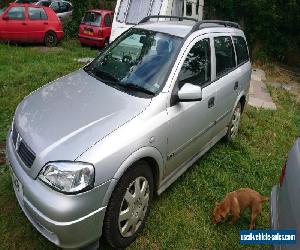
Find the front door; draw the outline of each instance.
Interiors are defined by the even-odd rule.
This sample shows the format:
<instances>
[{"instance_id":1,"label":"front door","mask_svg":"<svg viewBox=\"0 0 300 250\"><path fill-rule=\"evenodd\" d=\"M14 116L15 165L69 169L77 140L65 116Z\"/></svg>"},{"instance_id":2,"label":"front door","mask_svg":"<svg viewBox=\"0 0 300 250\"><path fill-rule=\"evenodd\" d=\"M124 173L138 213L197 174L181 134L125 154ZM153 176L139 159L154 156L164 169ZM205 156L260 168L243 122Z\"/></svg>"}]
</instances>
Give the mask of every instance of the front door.
<instances>
[{"instance_id":1,"label":"front door","mask_svg":"<svg viewBox=\"0 0 300 250\"><path fill-rule=\"evenodd\" d=\"M2 20L2 28L1 32L2 34L3 40L12 41L26 41L27 39L27 27L25 11L25 7L14 6L9 9L3 16L8 18L6 20Z\"/></svg>"},{"instance_id":2,"label":"front door","mask_svg":"<svg viewBox=\"0 0 300 250\"><path fill-rule=\"evenodd\" d=\"M196 39L189 47L187 55L179 73L177 81L178 89L186 83L191 83L202 87L202 101L186 102L180 102L170 106L167 110L169 118L168 145L168 158L165 176L167 176L177 168L183 165L194 156L203 149L212 138L211 129L214 124L214 118L215 88L211 82L211 54L210 45L211 41L209 37L204 37Z\"/></svg>"}]
</instances>

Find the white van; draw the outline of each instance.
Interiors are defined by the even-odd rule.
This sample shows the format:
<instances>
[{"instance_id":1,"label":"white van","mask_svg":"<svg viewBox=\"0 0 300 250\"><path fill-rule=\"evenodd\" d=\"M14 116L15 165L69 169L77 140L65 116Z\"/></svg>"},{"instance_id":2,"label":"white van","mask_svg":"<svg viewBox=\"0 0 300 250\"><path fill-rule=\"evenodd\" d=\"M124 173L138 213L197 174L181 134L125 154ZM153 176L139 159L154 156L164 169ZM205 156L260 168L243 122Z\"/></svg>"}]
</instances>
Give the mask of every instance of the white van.
<instances>
[{"instance_id":1,"label":"white van","mask_svg":"<svg viewBox=\"0 0 300 250\"><path fill-rule=\"evenodd\" d=\"M114 18L112 26L112 30L110 38L110 42L114 41L117 37L127 30L133 26L137 24L145 17L151 15L155 15L182 16L194 18L199 20L203 20L203 12L204 0L142 0L118 0L116 5Z\"/></svg>"}]
</instances>

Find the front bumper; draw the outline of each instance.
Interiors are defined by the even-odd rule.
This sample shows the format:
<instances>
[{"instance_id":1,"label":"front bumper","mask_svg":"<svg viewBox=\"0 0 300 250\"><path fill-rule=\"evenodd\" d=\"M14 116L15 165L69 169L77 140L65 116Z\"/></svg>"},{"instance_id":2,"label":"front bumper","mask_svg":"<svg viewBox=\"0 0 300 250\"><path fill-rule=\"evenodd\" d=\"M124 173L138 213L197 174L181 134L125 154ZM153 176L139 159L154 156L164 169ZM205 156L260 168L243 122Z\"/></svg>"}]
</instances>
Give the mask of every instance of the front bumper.
<instances>
[{"instance_id":1,"label":"front bumper","mask_svg":"<svg viewBox=\"0 0 300 250\"><path fill-rule=\"evenodd\" d=\"M14 188L17 199L23 211L29 220L42 235L55 244L60 247L67 248L78 248L89 244L100 238L102 231L102 226L106 208L103 202L109 186L113 181L109 181L86 192L75 195L65 195L53 190L37 179L32 179L24 170L20 163L9 133L7 140L6 150L7 154L7 160L9 164L14 184ZM21 183L21 193L18 186ZM16 179L18 180L18 185L15 185Z\"/></svg>"}]
</instances>

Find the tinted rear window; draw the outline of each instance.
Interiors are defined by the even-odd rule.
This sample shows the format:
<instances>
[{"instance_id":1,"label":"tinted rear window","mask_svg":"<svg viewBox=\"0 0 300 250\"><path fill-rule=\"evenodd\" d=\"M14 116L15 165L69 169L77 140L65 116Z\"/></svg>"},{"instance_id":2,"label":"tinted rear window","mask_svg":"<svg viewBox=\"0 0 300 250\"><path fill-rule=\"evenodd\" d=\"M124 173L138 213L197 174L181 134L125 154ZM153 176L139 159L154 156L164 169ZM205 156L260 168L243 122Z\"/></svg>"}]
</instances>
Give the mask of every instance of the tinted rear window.
<instances>
[{"instance_id":1,"label":"tinted rear window","mask_svg":"<svg viewBox=\"0 0 300 250\"><path fill-rule=\"evenodd\" d=\"M235 56L234 48L232 42L231 37L229 36L225 36L223 37L215 37L214 39L216 58L216 72L217 76L219 76L226 73L232 69L236 67Z\"/></svg>"},{"instance_id":2,"label":"tinted rear window","mask_svg":"<svg viewBox=\"0 0 300 250\"><path fill-rule=\"evenodd\" d=\"M96 26L100 26L101 22L101 15L97 13L93 12L86 12L83 18L82 23L91 25Z\"/></svg>"},{"instance_id":3,"label":"tinted rear window","mask_svg":"<svg viewBox=\"0 0 300 250\"><path fill-rule=\"evenodd\" d=\"M237 55L237 59L238 63L239 64L243 63L249 60L249 56L246 42L244 38L239 36L234 36L233 38L236 51Z\"/></svg>"}]
</instances>

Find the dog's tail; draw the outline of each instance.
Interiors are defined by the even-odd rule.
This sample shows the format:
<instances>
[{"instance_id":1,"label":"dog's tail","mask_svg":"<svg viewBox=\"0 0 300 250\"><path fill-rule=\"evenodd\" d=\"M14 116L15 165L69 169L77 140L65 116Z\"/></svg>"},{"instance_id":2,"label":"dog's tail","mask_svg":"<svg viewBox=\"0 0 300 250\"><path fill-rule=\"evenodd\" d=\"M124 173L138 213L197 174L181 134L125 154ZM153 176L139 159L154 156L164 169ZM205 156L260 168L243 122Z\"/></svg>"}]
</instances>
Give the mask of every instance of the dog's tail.
<instances>
[{"instance_id":1,"label":"dog's tail","mask_svg":"<svg viewBox=\"0 0 300 250\"><path fill-rule=\"evenodd\" d=\"M261 196L261 202L264 202L269 201L270 198L265 196Z\"/></svg>"}]
</instances>

